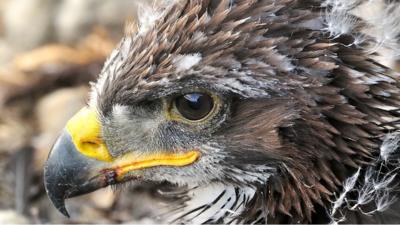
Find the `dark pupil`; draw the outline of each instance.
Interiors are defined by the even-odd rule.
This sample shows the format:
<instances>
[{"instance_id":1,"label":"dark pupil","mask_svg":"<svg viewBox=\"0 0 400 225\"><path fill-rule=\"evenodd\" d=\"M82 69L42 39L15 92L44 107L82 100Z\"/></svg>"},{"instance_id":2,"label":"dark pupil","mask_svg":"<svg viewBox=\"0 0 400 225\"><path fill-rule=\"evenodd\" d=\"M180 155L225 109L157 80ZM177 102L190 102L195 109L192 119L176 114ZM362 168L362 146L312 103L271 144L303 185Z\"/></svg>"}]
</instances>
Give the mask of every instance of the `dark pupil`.
<instances>
[{"instance_id":1,"label":"dark pupil","mask_svg":"<svg viewBox=\"0 0 400 225\"><path fill-rule=\"evenodd\" d=\"M189 93L191 94L186 94L177 98L176 101L176 107L183 117L184 117L190 120L198 120L203 118L208 115L208 113L212 110L214 103L213 105L213 100L209 95L200 93Z\"/></svg>"}]
</instances>

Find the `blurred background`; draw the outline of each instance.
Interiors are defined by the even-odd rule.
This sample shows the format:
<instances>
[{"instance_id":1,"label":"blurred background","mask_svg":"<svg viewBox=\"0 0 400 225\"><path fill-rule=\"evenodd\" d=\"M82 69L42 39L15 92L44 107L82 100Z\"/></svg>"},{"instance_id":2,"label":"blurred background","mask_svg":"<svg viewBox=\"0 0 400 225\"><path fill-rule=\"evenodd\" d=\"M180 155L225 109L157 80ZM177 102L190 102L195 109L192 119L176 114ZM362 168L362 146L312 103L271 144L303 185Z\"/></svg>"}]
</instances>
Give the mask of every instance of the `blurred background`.
<instances>
[{"instance_id":1,"label":"blurred background","mask_svg":"<svg viewBox=\"0 0 400 225\"><path fill-rule=\"evenodd\" d=\"M51 146L68 119L85 104L88 97L88 82L96 78L107 56L122 36L125 21L137 19L136 11L137 5L135 0L0 0L0 224L12 223L118 223L122 222L149 223L148 214L155 205L150 203L154 199L145 188L139 188L132 185L118 191L103 189L93 193L67 201L67 206L73 219L67 220L52 206L45 193L42 176L43 166ZM378 0L358 12L360 16L372 16L381 9ZM378 60L386 65L396 68L396 57L386 54Z\"/></svg>"},{"instance_id":2,"label":"blurred background","mask_svg":"<svg viewBox=\"0 0 400 225\"><path fill-rule=\"evenodd\" d=\"M52 206L45 193L42 176L43 166L51 146L68 119L85 104L88 97L88 82L96 78L107 56L122 36L125 20L135 20L137 4L134 0L0 0L0 224L15 223L109 223L130 222L145 222L146 210L144 202L152 197L133 186L120 191L103 190L66 202L73 219L67 220Z\"/></svg>"}]
</instances>

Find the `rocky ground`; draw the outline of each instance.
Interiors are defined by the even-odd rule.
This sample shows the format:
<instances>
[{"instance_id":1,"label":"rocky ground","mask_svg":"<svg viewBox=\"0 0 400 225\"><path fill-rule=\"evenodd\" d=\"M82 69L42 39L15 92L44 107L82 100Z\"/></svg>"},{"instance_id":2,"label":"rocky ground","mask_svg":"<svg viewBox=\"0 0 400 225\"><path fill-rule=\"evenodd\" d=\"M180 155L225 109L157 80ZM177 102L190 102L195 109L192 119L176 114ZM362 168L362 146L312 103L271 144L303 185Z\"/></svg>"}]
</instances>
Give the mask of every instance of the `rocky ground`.
<instances>
[{"instance_id":1,"label":"rocky ground","mask_svg":"<svg viewBox=\"0 0 400 225\"><path fill-rule=\"evenodd\" d=\"M69 118L86 103L88 90L88 82L94 80L99 72L105 59L122 35L124 21L135 18L136 0L0 0L0 224L11 223L105 223L138 222L147 223L152 222L144 217L153 204L143 204L155 199L144 190L133 187L118 191L105 189L68 201L67 206L73 219L67 220L52 206L45 193L42 176L43 164L56 137ZM394 62L390 59L383 59L386 64L393 66ZM375 13L367 7L368 15Z\"/></svg>"}]
</instances>

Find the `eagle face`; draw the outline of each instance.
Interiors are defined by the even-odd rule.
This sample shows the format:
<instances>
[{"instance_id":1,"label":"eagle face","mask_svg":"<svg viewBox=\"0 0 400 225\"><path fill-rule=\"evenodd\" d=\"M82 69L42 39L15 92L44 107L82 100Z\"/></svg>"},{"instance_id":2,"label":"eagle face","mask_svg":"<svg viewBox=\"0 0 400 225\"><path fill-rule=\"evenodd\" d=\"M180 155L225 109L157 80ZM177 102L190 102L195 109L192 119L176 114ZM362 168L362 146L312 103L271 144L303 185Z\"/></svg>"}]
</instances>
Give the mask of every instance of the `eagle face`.
<instances>
[{"instance_id":1,"label":"eagle face","mask_svg":"<svg viewBox=\"0 0 400 225\"><path fill-rule=\"evenodd\" d=\"M345 13L356 5L329 1L204 1L190 0L169 6L150 28L128 32L106 62L97 82L93 84L90 103L68 122L64 131L53 147L45 167L45 186L50 199L63 214L68 215L64 205L64 199L90 192L107 186L130 181L173 184L186 191L175 195L183 200L173 205L165 221L202 223L261 222L269 219L273 222L316 222L315 215L326 215L334 194L354 171L369 163L377 152L385 134L395 129L394 121L398 115L398 84L391 71L372 60L364 48L374 45L373 39L358 40L359 34L337 33L328 29L331 25L327 19L338 20L336 10L342 10L342 26L350 21L361 34L361 22ZM363 47L353 44L361 42Z\"/></svg>"},{"instance_id":2,"label":"eagle face","mask_svg":"<svg viewBox=\"0 0 400 225\"><path fill-rule=\"evenodd\" d=\"M229 96L214 89L206 88L199 85L188 84L170 94L143 102L122 105L120 102L112 106L112 110L107 114L101 116L102 138L111 156L116 159L131 154L138 158L156 157L161 162L142 169L128 171L121 179L136 177L146 181L161 182L165 181L182 185L198 185L229 180L234 181L239 169L229 162L237 157L229 153L232 146L240 150L243 146L239 145L240 139L239 137L236 144L229 144L229 140L233 141L222 132L229 125L225 123L230 116L231 101ZM249 172L259 172L265 170L262 164L260 168L247 168ZM171 157L178 162L162 162ZM238 169L236 173L232 174L229 169Z\"/></svg>"}]
</instances>

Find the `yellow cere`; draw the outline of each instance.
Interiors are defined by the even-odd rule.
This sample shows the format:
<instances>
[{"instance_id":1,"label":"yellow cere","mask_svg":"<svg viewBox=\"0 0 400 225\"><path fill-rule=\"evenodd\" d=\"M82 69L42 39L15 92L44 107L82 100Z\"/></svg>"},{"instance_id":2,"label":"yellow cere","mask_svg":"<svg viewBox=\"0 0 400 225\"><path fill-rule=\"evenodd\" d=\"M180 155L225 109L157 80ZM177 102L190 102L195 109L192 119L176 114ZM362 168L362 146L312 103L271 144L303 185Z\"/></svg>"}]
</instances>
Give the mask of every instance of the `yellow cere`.
<instances>
[{"instance_id":1,"label":"yellow cere","mask_svg":"<svg viewBox=\"0 0 400 225\"><path fill-rule=\"evenodd\" d=\"M113 159L106 146L99 137L101 128L98 120L97 113L89 108L85 107L79 111L76 115L69 120L66 127L70 135L75 146L80 153L88 157L103 161L111 162Z\"/></svg>"}]
</instances>

